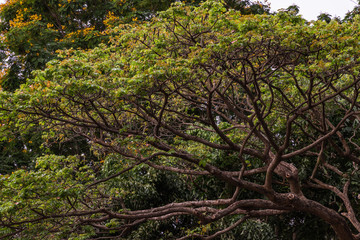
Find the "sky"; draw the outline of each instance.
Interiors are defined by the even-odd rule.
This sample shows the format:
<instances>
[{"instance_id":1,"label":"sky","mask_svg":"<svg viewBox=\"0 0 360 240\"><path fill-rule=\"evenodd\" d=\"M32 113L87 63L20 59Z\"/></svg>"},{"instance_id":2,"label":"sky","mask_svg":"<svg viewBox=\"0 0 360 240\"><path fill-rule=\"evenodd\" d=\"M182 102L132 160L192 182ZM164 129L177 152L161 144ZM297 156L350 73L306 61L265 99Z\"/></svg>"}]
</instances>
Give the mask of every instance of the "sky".
<instances>
[{"instance_id":1,"label":"sky","mask_svg":"<svg viewBox=\"0 0 360 240\"><path fill-rule=\"evenodd\" d=\"M341 18L343 18L347 12L353 9L356 4L356 0L267 0L271 5L271 11L275 11L281 8L286 8L291 5L295 4L300 7L300 13L305 19L310 20L316 20L318 15L321 13L328 13L332 15L332 17L338 16Z\"/></svg>"}]
</instances>

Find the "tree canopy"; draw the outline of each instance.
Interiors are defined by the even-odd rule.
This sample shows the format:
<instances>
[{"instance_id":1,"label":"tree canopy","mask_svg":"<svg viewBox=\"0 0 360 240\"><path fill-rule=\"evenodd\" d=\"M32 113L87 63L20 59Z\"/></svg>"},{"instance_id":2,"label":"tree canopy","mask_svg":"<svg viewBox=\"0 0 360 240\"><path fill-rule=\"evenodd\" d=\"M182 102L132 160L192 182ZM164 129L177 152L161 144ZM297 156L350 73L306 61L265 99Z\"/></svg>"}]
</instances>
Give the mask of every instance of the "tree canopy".
<instances>
[{"instance_id":1,"label":"tree canopy","mask_svg":"<svg viewBox=\"0 0 360 240\"><path fill-rule=\"evenodd\" d=\"M300 239L306 239L300 231L305 231L316 240L337 236L341 240L360 239L359 206L360 195L359 180L360 147L359 128L359 59L359 18L343 23L318 21L310 23L291 13L281 12L275 15L242 15L240 11L229 9L217 1L206 1L197 8L178 3L151 21L136 25L122 24L116 26L108 44L102 44L90 50L64 50L42 70L36 71L33 78L14 92L1 91L0 102L2 127L12 124L23 130L38 123L49 137L73 136L85 138L100 162L87 161L86 155L70 156L46 155L37 159L36 168L30 171L22 170L1 177L0 206L0 235L18 239L96 239L113 238L136 239L234 239L233 231L239 236L255 236L259 239L289 239L289 234L295 234ZM309 226L307 230L296 230L301 224ZM318 223L323 228L314 229Z\"/></svg>"},{"instance_id":2,"label":"tree canopy","mask_svg":"<svg viewBox=\"0 0 360 240\"><path fill-rule=\"evenodd\" d=\"M2 40L0 47L0 59L1 63L0 86L6 91L15 91L28 78L32 78L32 71L44 68L47 62L58 57L57 50L64 49L92 49L100 43L109 44L109 38L112 34L112 28L120 23L139 24L143 21L148 21L160 11L168 8L173 1L149 1L145 0L99 1L86 0L82 1L54 1L10 0L0 6L0 29ZM8 173L16 168L32 166L33 160L43 152L41 134L41 129L35 127L27 132L37 132L36 137L21 131L15 126L11 125L7 130L1 133L0 150L0 173ZM88 145L82 138L71 139L65 144L47 140L52 152L58 154L72 154L84 151L89 152ZM270 11L268 5L244 0L239 1L225 0L226 7L236 9L244 14L258 14ZM183 2L188 5L199 5L199 0Z\"/></svg>"},{"instance_id":3,"label":"tree canopy","mask_svg":"<svg viewBox=\"0 0 360 240\"><path fill-rule=\"evenodd\" d=\"M167 9L174 1L125 0L108 0L104 1L94 0L58 0L54 1L32 0L8 0L0 7L0 30L2 34L1 57L3 71L0 84L4 89L13 91L29 78L33 70L42 69L48 61L56 57L55 50L74 48L88 49L96 46L100 43L107 43L110 29L117 24L150 20L158 12ZM231 0L225 0L226 6L240 11L244 14L257 13L263 13L269 10L268 6L246 0L237 1ZM199 0L191 0L183 2L190 5L199 4Z\"/></svg>"}]
</instances>

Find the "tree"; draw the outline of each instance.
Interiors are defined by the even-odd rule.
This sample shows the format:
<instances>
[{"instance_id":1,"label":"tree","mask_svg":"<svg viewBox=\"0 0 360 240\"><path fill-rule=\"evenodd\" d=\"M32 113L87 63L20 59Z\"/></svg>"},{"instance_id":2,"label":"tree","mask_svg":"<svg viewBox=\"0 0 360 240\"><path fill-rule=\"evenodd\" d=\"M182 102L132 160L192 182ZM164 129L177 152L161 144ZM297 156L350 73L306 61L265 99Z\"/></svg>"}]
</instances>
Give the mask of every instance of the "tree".
<instances>
[{"instance_id":1,"label":"tree","mask_svg":"<svg viewBox=\"0 0 360 240\"><path fill-rule=\"evenodd\" d=\"M2 43L0 48L2 53L1 58L3 74L0 81L1 88L10 91L14 91L30 77L32 70L43 69L48 61L57 57L56 51L60 49L89 49L102 42L108 42L111 34L105 29L120 21L127 22L144 20L157 11L166 9L172 2L153 1L151 9L148 1L99 1L95 0L85 1L36 1L20 0L18 1L8 1L2 5L0 11L1 23ZM7 130L1 133L2 137L0 158L2 174L11 172L17 168L23 167L27 168L32 166L36 157L40 156L44 150L40 129L36 127L29 132L35 132L39 134L21 134L15 125L9 125ZM62 145L69 145L69 143L61 143L46 144L52 153L72 154L89 153L88 146L84 140L76 139L71 139L72 151L68 147L65 151Z\"/></svg>"},{"instance_id":2,"label":"tree","mask_svg":"<svg viewBox=\"0 0 360 240\"><path fill-rule=\"evenodd\" d=\"M270 12L270 5L267 1L267 0L261 2L259 1L255 1L255 2L247 0L223 0L222 2L227 9L233 9L241 12L241 14L265 14Z\"/></svg>"},{"instance_id":3,"label":"tree","mask_svg":"<svg viewBox=\"0 0 360 240\"><path fill-rule=\"evenodd\" d=\"M346 22L353 21L355 17L359 15L360 11L360 1L356 1L357 3L357 4L354 8L354 9L348 12L347 13L344 18L343 21Z\"/></svg>"},{"instance_id":4,"label":"tree","mask_svg":"<svg viewBox=\"0 0 360 240\"><path fill-rule=\"evenodd\" d=\"M0 81L1 88L10 91L14 91L31 76L32 70L43 69L48 61L56 57L56 51L60 49L73 48L87 49L95 46L101 42L108 41L108 35L105 31L107 25L113 24L117 21L128 19L137 14L134 3L119 4L115 1L34 1L23 0L19 1L8 1L2 5L0 10L2 43L0 48L2 53L1 59L3 74ZM29 131L38 134L30 134L20 133L18 128L14 125L8 125L8 129L0 134L3 140L0 142L1 148L0 161L2 174L11 172L18 168L27 168L32 166L36 157L41 156L44 151L44 142L41 136L40 128L35 126ZM88 153L88 146L82 141L72 141L73 151L68 148L65 152L59 143L45 146L55 153L72 154L81 152Z\"/></svg>"},{"instance_id":5,"label":"tree","mask_svg":"<svg viewBox=\"0 0 360 240\"><path fill-rule=\"evenodd\" d=\"M0 86L5 90L14 91L29 78L32 78L32 71L44 68L47 62L57 57L56 51L60 49L90 49L101 43L107 44L112 34L110 29L120 23L136 24L142 21L148 21L159 11L167 9L173 1L150 1L146 0L110 1L87 0L67 1L60 0L54 1L13 0L1 5L0 14L0 29L2 37L2 42L0 46L1 72ZM21 167L31 167L34 158L42 154L42 144L41 133L37 134L37 139L28 134L20 133L16 126L9 125L6 134L2 133L3 140L0 144L2 149L0 155L1 173L11 172L15 169ZM67 146L72 145L73 151L62 151L64 143L46 144L53 153L72 154L81 152L85 153L90 152L85 141L77 139L71 143L67 142ZM266 11L268 5L262 5L248 1L227 1L234 7L241 9L243 13L261 13ZM188 4L197 4L201 1L184 1ZM38 132L39 128L35 128L30 132ZM68 138L64 136L63 140Z\"/></svg>"},{"instance_id":6,"label":"tree","mask_svg":"<svg viewBox=\"0 0 360 240\"><path fill-rule=\"evenodd\" d=\"M154 230L161 238L210 239L230 235L231 230L251 234L259 226L266 230L263 236L286 236L274 227L283 224L289 228L298 224L309 224L308 220L320 219L333 229L324 233L331 237L336 234L339 239L358 239L360 228L358 219L359 183L359 70L359 22L345 23L319 21L308 24L300 17L283 11L274 16L258 15L243 16L237 11L225 9L223 5L215 1L208 1L195 8L178 4L163 13L153 21L135 26L121 25L116 28L118 37L113 38L110 46L102 45L90 51L64 51L58 60L51 61L45 70L36 72L36 76L14 93L1 92L2 121L8 123L16 120L18 126L23 128L38 121L50 134L80 136L86 138L101 161L97 164L89 164L80 156L65 157L50 155L38 159L36 169L32 171L20 170L1 178L0 230L4 236L20 238L77 239L125 238L136 239L147 231L149 240ZM287 222L273 223L276 216L281 216ZM302 232L295 232L300 238Z\"/></svg>"},{"instance_id":7,"label":"tree","mask_svg":"<svg viewBox=\"0 0 360 240\"><path fill-rule=\"evenodd\" d=\"M322 13L316 18L319 20L320 20L324 21L328 23L332 20L331 15L331 14L326 13Z\"/></svg>"},{"instance_id":8,"label":"tree","mask_svg":"<svg viewBox=\"0 0 360 240\"><path fill-rule=\"evenodd\" d=\"M166 9L175 1L121 0L110 1L88 0L65 1L65 0L48 1L38 0L8 0L6 3L1 5L0 13L1 23L0 28L3 39L1 49L3 54L2 59L3 64L2 69L6 70L1 82L2 88L12 91L16 89L30 77L33 70L42 69L48 61L56 57L55 50L74 48L88 49L94 47L100 43L107 43L109 40L109 33L106 28L113 26L121 22L126 23L142 21L151 19L158 12ZM267 5L263 5L259 3L253 3L250 1L237 1L227 0L226 2L229 8L234 8L240 10L245 14L256 13L263 13L269 10ZM199 0L183 1L188 4L199 4Z\"/></svg>"}]
</instances>

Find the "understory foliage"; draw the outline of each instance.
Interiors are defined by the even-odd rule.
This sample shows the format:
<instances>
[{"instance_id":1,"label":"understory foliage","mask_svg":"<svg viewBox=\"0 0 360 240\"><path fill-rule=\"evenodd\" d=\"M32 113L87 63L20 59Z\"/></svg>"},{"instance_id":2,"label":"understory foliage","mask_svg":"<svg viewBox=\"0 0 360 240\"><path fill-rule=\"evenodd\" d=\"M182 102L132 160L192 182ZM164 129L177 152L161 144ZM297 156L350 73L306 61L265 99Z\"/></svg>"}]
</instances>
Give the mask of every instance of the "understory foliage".
<instances>
[{"instance_id":1,"label":"understory foliage","mask_svg":"<svg viewBox=\"0 0 360 240\"><path fill-rule=\"evenodd\" d=\"M308 23L298 16L284 12L273 15L242 15L240 11L229 9L217 1L206 1L197 8L178 3L151 21L136 25L120 24L113 28L109 44L101 44L90 51L64 50L42 70L36 71L34 76L13 93L1 91L0 101L2 128L13 125L20 129L39 126L49 139L69 137L86 139L98 161L91 161L82 153L75 156L46 155L37 159L35 170L19 170L9 175L2 175L0 182L0 235L13 239L264 239L330 239L336 237L344 240L360 238L359 207L360 196L359 175L360 152L359 123L360 19L355 17L353 21L344 23L319 21Z\"/></svg>"}]
</instances>

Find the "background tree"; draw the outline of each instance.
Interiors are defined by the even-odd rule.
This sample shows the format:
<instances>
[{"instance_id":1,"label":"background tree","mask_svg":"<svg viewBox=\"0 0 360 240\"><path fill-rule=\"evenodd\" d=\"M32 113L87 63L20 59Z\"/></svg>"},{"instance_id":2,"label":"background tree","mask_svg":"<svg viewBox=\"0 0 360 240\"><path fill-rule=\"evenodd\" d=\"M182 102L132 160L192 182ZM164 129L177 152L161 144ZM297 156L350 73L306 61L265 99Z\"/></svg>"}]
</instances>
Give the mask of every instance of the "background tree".
<instances>
[{"instance_id":1,"label":"background tree","mask_svg":"<svg viewBox=\"0 0 360 240\"><path fill-rule=\"evenodd\" d=\"M324 22L330 23L330 22L332 18L331 18L332 16L330 14L326 13L322 13L316 18L319 20L326 21Z\"/></svg>"},{"instance_id":2,"label":"background tree","mask_svg":"<svg viewBox=\"0 0 360 240\"><path fill-rule=\"evenodd\" d=\"M357 5L355 6L353 10L349 11L345 16L343 20L345 22L353 21L355 17L359 15L360 11L360 2L358 1L357 0Z\"/></svg>"},{"instance_id":3,"label":"background tree","mask_svg":"<svg viewBox=\"0 0 360 240\"><path fill-rule=\"evenodd\" d=\"M97 165L88 164L78 157L60 157L52 155L38 159L36 171L21 170L2 178L0 220L3 236L63 238L80 237L84 238L121 237L137 239L150 228L165 239L172 237L210 239L222 236L229 237L232 230L251 235L260 226L266 230L261 237L277 235L286 238L289 232L278 228L312 224L313 218L322 219L326 224L322 224L324 236L333 237L335 233L339 239L355 239L359 237L360 225L357 219L359 194L359 141L357 132L359 127L358 97L359 93L359 75L358 22L344 23L317 21L310 25L299 16L282 12L274 16L243 16L237 11L226 11L223 5L210 0L197 8L181 6L171 8L154 21L138 26L120 25L117 29L119 37L112 39L112 46L102 45L90 51L65 51L60 56L63 60L53 60L44 71L38 71L35 77L14 93L1 92L2 121L16 121L19 128L38 121L49 133L58 136L68 133L86 138L102 161ZM303 232L299 231L294 233L301 238ZM281 223L274 223L274 219L283 219Z\"/></svg>"},{"instance_id":4,"label":"background tree","mask_svg":"<svg viewBox=\"0 0 360 240\"><path fill-rule=\"evenodd\" d=\"M243 14L265 14L270 12L270 4L266 1L268 0L262 1L258 1L240 0L225 0L222 2L227 9L233 9L239 11Z\"/></svg>"}]
</instances>

